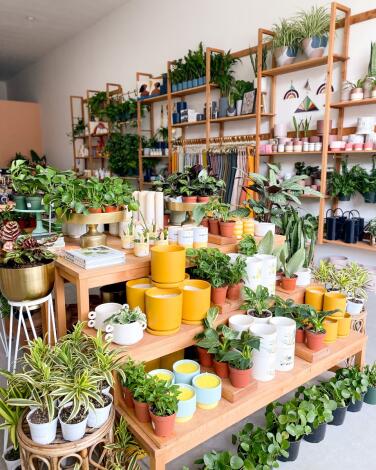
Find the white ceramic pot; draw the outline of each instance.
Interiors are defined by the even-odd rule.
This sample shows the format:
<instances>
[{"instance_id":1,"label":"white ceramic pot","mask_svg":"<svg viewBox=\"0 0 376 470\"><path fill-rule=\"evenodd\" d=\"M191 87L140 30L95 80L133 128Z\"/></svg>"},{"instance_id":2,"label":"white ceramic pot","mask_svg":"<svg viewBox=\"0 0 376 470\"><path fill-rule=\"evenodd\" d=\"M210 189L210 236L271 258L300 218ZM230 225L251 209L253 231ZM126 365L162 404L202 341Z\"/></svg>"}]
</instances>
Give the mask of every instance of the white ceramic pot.
<instances>
[{"instance_id":1,"label":"white ceramic pot","mask_svg":"<svg viewBox=\"0 0 376 470\"><path fill-rule=\"evenodd\" d=\"M87 229L85 224L75 224L67 223L69 224L65 224L66 228L66 232L69 237L77 239L78 238L82 235L86 233Z\"/></svg>"},{"instance_id":2,"label":"white ceramic pot","mask_svg":"<svg viewBox=\"0 0 376 470\"><path fill-rule=\"evenodd\" d=\"M262 262L261 277L261 285L267 288L270 294L274 294L275 292L276 273L277 265L277 261L276 256L263 254L260 254L255 257Z\"/></svg>"},{"instance_id":3,"label":"white ceramic pot","mask_svg":"<svg viewBox=\"0 0 376 470\"><path fill-rule=\"evenodd\" d=\"M363 301L360 303L355 302L350 299L347 300L346 312L354 316L359 315L362 311L364 306L364 302Z\"/></svg>"},{"instance_id":4,"label":"white ceramic pot","mask_svg":"<svg viewBox=\"0 0 376 470\"><path fill-rule=\"evenodd\" d=\"M178 232L178 245L187 248L192 248L194 239L193 230L183 229Z\"/></svg>"},{"instance_id":5,"label":"white ceramic pot","mask_svg":"<svg viewBox=\"0 0 376 470\"><path fill-rule=\"evenodd\" d=\"M285 123L274 124L274 137L279 138L283 138L287 137L287 127Z\"/></svg>"},{"instance_id":6,"label":"white ceramic pot","mask_svg":"<svg viewBox=\"0 0 376 470\"><path fill-rule=\"evenodd\" d=\"M236 101L236 115L239 116L241 115L243 100L241 99Z\"/></svg>"},{"instance_id":7,"label":"white ceramic pot","mask_svg":"<svg viewBox=\"0 0 376 470\"><path fill-rule=\"evenodd\" d=\"M303 39L302 44L305 55L309 58L319 58L323 56L329 39L325 36L319 37L321 36L314 36L312 37Z\"/></svg>"},{"instance_id":8,"label":"white ceramic pot","mask_svg":"<svg viewBox=\"0 0 376 470\"><path fill-rule=\"evenodd\" d=\"M374 132L375 120L374 116L361 116L363 117L358 117L357 124L357 128L356 133L359 134L369 134Z\"/></svg>"},{"instance_id":9,"label":"white ceramic pot","mask_svg":"<svg viewBox=\"0 0 376 470\"><path fill-rule=\"evenodd\" d=\"M120 231L119 230L119 223L110 223L109 226L109 233L114 236L119 236Z\"/></svg>"},{"instance_id":10,"label":"white ceramic pot","mask_svg":"<svg viewBox=\"0 0 376 470\"><path fill-rule=\"evenodd\" d=\"M8 452L13 449L13 446L7 448L2 456L6 466L7 470L14 470L18 468L16 467L21 467L21 462L20 458L16 460L7 460L5 457Z\"/></svg>"},{"instance_id":11,"label":"white ceramic pot","mask_svg":"<svg viewBox=\"0 0 376 470\"><path fill-rule=\"evenodd\" d=\"M135 344L140 341L143 337L143 333L146 328L146 322L141 321L137 321L132 323L122 325L118 324L111 324L113 328L112 334L114 343L124 346Z\"/></svg>"},{"instance_id":12,"label":"white ceramic pot","mask_svg":"<svg viewBox=\"0 0 376 470\"><path fill-rule=\"evenodd\" d=\"M294 366L295 346L296 322L292 319L284 317L275 317L270 319L270 324L275 326L277 330L277 352L276 369L279 371L287 371L292 370Z\"/></svg>"},{"instance_id":13,"label":"white ceramic pot","mask_svg":"<svg viewBox=\"0 0 376 470\"><path fill-rule=\"evenodd\" d=\"M103 425L104 425L108 418L113 404L113 398L110 394L105 394L105 395L110 397L111 401L111 403L106 406L102 408L96 408L93 410L89 410L89 413L87 419L87 426L91 427L92 428L99 428Z\"/></svg>"},{"instance_id":14,"label":"white ceramic pot","mask_svg":"<svg viewBox=\"0 0 376 470\"><path fill-rule=\"evenodd\" d=\"M36 410L34 409L29 412L26 417L30 430L31 438L34 442L38 444L45 445L49 444L54 441L56 436L58 417L51 421L51 422L39 424L32 423L30 420L31 416Z\"/></svg>"},{"instance_id":15,"label":"white ceramic pot","mask_svg":"<svg viewBox=\"0 0 376 470\"><path fill-rule=\"evenodd\" d=\"M239 337L240 337L242 332L245 331L249 331L250 327L253 323L255 318L249 315L239 314L237 314L232 316L229 319L229 327L235 331L239 332L238 338Z\"/></svg>"},{"instance_id":16,"label":"white ceramic pot","mask_svg":"<svg viewBox=\"0 0 376 470\"><path fill-rule=\"evenodd\" d=\"M297 55L297 48L296 48L285 46L281 47L279 47L274 50L274 53L277 64L278 67L290 64L294 62Z\"/></svg>"},{"instance_id":17,"label":"white ceramic pot","mask_svg":"<svg viewBox=\"0 0 376 470\"><path fill-rule=\"evenodd\" d=\"M101 304L96 307L94 312L89 312L89 320L94 320L94 328L98 330L100 329L105 330L104 320L106 320L121 309L122 305L118 303L113 303L108 303Z\"/></svg>"},{"instance_id":18,"label":"white ceramic pot","mask_svg":"<svg viewBox=\"0 0 376 470\"><path fill-rule=\"evenodd\" d=\"M296 273L297 277L297 286L306 286L310 284L311 282L311 269L309 268L302 268L301 270Z\"/></svg>"},{"instance_id":19,"label":"white ceramic pot","mask_svg":"<svg viewBox=\"0 0 376 470\"><path fill-rule=\"evenodd\" d=\"M263 237L270 231L272 231L273 235L275 234L275 224L271 223L261 222L256 222L255 225L255 236Z\"/></svg>"},{"instance_id":20,"label":"white ceramic pot","mask_svg":"<svg viewBox=\"0 0 376 470\"><path fill-rule=\"evenodd\" d=\"M149 255L150 251L149 243L147 242L143 243L135 242L134 245L134 255L137 257L145 257Z\"/></svg>"},{"instance_id":21,"label":"white ceramic pot","mask_svg":"<svg viewBox=\"0 0 376 470\"><path fill-rule=\"evenodd\" d=\"M277 337L277 331L274 325L268 324L254 324L249 328L252 334L260 338L260 351L254 350L253 354L254 362L252 371L255 379L261 381L270 381L275 377L276 363Z\"/></svg>"},{"instance_id":22,"label":"white ceramic pot","mask_svg":"<svg viewBox=\"0 0 376 470\"><path fill-rule=\"evenodd\" d=\"M81 439L85 435L88 418L88 416L82 421L80 423L72 424L65 423L61 420L60 415L62 410L67 407L71 407L71 403L69 403L60 410L59 415L59 421L61 426L63 438L68 441L76 441Z\"/></svg>"},{"instance_id":23,"label":"white ceramic pot","mask_svg":"<svg viewBox=\"0 0 376 470\"><path fill-rule=\"evenodd\" d=\"M261 91L264 93L268 92L267 91L267 86L268 82L267 81L267 77L262 77L261 80ZM256 76L253 81L254 89L255 90L257 90L258 81Z\"/></svg>"},{"instance_id":24,"label":"white ceramic pot","mask_svg":"<svg viewBox=\"0 0 376 470\"><path fill-rule=\"evenodd\" d=\"M247 315L253 319L251 327L254 324L269 324L269 321L272 317L272 313L268 311L269 315L266 317L257 317L252 314L251 310L247 310Z\"/></svg>"},{"instance_id":25,"label":"white ceramic pot","mask_svg":"<svg viewBox=\"0 0 376 470\"><path fill-rule=\"evenodd\" d=\"M254 256L246 257L246 271L245 286L246 286L254 290L261 284L262 278L262 260Z\"/></svg>"}]
</instances>

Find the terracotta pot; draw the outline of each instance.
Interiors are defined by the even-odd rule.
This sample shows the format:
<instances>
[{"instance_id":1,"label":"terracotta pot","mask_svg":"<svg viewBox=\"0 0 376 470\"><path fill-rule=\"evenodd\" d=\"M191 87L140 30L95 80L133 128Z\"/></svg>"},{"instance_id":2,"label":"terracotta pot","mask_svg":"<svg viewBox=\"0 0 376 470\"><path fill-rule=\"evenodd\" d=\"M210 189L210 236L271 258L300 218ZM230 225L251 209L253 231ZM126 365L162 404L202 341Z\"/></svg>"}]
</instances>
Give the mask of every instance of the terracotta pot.
<instances>
[{"instance_id":1,"label":"terracotta pot","mask_svg":"<svg viewBox=\"0 0 376 470\"><path fill-rule=\"evenodd\" d=\"M147 403L143 403L133 399L134 409L135 415L138 420L143 423L146 423L151 421L151 419L149 411L149 406Z\"/></svg>"},{"instance_id":2,"label":"terracotta pot","mask_svg":"<svg viewBox=\"0 0 376 470\"><path fill-rule=\"evenodd\" d=\"M219 221L216 219L211 219L211 217L208 221L209 225L209 233L213 234L214 235L219 235Z\"/></svg>"},{"instance_id":3,"label":"terracotta pot","mask_svg":"<svg viewBox=\"0 0 376 470\"><path fill-rule=\"evenodd\" d=\"M209 225L209 219L207 218L203 218L200 225L204 227L207 227L208 229Z\"/></svg>"},{"instance_id":4,"label":"terracotta pot","mask_svg":"<svg viewBox=\"0 0 376 470\"><path fill-rule=\"evenodd\" d=\"M292 278L288 278L284 276L283 276L281 280L281 285L282 289L288 290L291 291L295 290L296 286L297 278L296 276Z\"/></svg>"},{"instance_id":5,"label":"terracotta pot","mask_svg":"<svg viewBox=\"0 0 376 470\"><path fill-rule=\"evenodd\" d=\"M197 348L199 359L200 364L204 367L212 367L213 365L213 355L209 353L206 349L197 346Z\"/></svg>"},{"instance_id":6,"label":"terracotta pot","mask_svg":"<svg viewBox=\"0 0 376 470\"><path fill-rule=\"evenodd\" d=\"M305 330L301 328L297 328L296 330L295 341L297 343L304 343L305 341Z\"/></svg>"},{"instance_id":7,"label":"terracotta pot","mask_svg":"<svg viewBox=\"0 0 376 470\"><path fill-rule=\"evenodd\" d=\"M217 305L221 305L225 303L228 286L222 286L224 287L219 287L217 288L211 287L211 300L213 304Z\"/></svg>"},{"instance_id":8,"label":"terracotta pot","mask_svg":"<svg viewBox=\"0 0 376 470\"><path fill-rule=\"evenodd\" d=\"M114 212L118 211L118 207L114 206L106 206L105 208L105 212L108 213Z\"/></svg>"},{"instance_id":9,"label":"terracotta pot","mask_svg":"<svg viewBox=\"0 0 376 470\"><path fill-rule=\"evenodd\" d=\"M224 362L222 362L216 361L214 358L213 362L214 370L217 376L218 376L221 378L228 378L229 376L229 368L228 363Z\"/></svg>"},{"instance_id":10,"label":"terracotta pot","mask_svg":"<svg viewBox=\"0 0 376 470\"><path fill-rule=\"evenodd\" d=\"M325 338L325 333L315 333L311 331L307 330L306 333L306 343L308 348L314 351L318 351L324 348L325 346L324 340Z\"/></svg>"},{"instance_id":11,"label":"terracotta pot","mask_svg":"<svg viewBox=\"0 0 376 470\"><path fill-rule=\"evenodd\" d=\"M164 214L164 227L168 227L169 223L169 214Z\"/></svg>"},{"instance_id":12,"label":"terracotta pot","mask_svg":"<svg viewBox=\"0 0 376 470\"><path fill-rule=\"evenodd\" d=\"M182 199L183 203L196 203L197 201L197 196L183 196Z\"/></svg>"},{"instance_id":13,"label":"terracotta pot","mask_svg":"<svg viewBox=\"0 0 376 470\"><path fill-rule=\"evenodd\" d=\"M209 196L198 196L197 198L197 202L201 203L205 203L209 202Z\"/></svg>"},{"instance_id":14,"label":"terracotta pot","mask_svg":"<svg viewBox=\"0 0 376 470\"><path fill-rule=\"evenodd\" d=\"M220 225L220 234L221 236L230 238L234 237L234 231L235 223L234 221L226 222L221 221L219 225Z\"/></svg>"},{"instance_id":15,"label":"terracotta pot","mask_svg":"<svg viewBox=\"0 0 376 470\"><path fill-rule=\"evenodd\" d=\"M172 435L174 430L176 414L175 412L173 415L167 416L156 416L150 409L150 414L153 425L153 429L155 434L160 437L168 437Z\"/></svg>"},{"instance_id":16,"label":"terracotta pot","mask_svg":"<svg viewBox=\"0 0 376 470\"><path fill-rule=\"evenodd\" d=\"M102 213L102 209L100 208L88 208L88 211L91 213Z\"/></svg>"},{"instance_id":17,"label":"terracotta pot","mask_svg":"<svg viewBox=\"0 0 376 470\"><path fill-rule=\"evenodd\" d=\"M242 288L244 283L242 282L239 283L234 285L232 285L228 286L227 294L227 298L230 300L238 300L240 297Z\"/></svg>"},{"instance_id":18,"label":"terracotta pot","mask_svg":"<svg viewBox=\"0 0 376 470\"><path fill-rule=\"evenodd\" d=\"M123 389L124 399L125 403L128 408L134 408L133 395L131 391L128 387L124 386L123 385Z\"/></svg>"},{"instance_id":19,"label":"terracotta pot","mask_svg":"<svg viewBox=\"0 0 376 470\"><path fill-rule=\"evenodd\" d=\"M245 387L249 385L251 381L252 371L252 369L240 370L229 366L229 374L230 380L232 385L237 388L241 388Z\"/></svg>"}]
</instances>

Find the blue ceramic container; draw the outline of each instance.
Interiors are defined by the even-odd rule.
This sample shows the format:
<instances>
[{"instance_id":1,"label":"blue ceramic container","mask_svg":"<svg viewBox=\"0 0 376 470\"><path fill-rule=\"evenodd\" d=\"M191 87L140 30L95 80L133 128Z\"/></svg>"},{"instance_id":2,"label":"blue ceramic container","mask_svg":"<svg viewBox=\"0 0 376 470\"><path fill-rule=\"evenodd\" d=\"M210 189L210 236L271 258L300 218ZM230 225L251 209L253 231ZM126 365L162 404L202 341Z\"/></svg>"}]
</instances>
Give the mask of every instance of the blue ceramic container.
<instances>
[{"instance_id":1,"label":"blue ceramic container","mask_svg":"<svg viewBox=\"0 0 376 470\"><path fill-rule=\"evenodd\" d=\"M180 423L189 421L193 416L196 410L196 394L195 389L191 385L185 384L176 384L181 388L187 389L189 392L194 393L192 397L185 400L178 400L178 410L176 416L176 422L180 422Z\"/></svg>"},{"instance_id":2,"label":"blue ceramic container","mask_svg":"<svg viewBox=\"0 0 376 470\"><path fill-rule=\"evenodd\" d=\"M175 377L175 383L187 384L192 385L192 379L200 373L200 366L198 362L191 360L187 359L183 359L178 361L173 364L173 370ZM192 371L187 372L179 371L179 366L182 367L186 364L186 367L191 367Z\"/></svg>"},{"instance_id":3,"label":"blue ceramic container","mask_svg":"<svg viewBox=\"0 0 376 470\"><path fill-rule=\"evenodd\" d=\"M221 380L217 375L210 373L205 373L197 375L193 379L192 384L195 389L196 393L197 407L204 409L211 409L215 408L218 404L221 398L222 390L222 384ZM202 382L206 380L213 383L205 384L208 386L203 386Z\"/></svg>"}]
</instances>

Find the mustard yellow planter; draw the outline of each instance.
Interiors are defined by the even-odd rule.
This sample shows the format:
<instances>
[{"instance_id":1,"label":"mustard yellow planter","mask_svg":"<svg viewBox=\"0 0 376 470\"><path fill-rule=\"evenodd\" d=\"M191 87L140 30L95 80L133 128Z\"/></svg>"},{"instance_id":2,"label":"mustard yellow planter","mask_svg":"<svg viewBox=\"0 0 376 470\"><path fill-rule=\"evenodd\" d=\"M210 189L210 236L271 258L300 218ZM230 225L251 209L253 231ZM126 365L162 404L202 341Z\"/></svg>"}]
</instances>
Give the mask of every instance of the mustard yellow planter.
<instances>
[{"instance_id":1,"label":"mustard yellow planter","mask_svg":"<svg viewBox=\"0 0 376 470\"><path fill-rule=\"evenodd\" d=\"M247 234L254 236L254 229L255 223L254 219L249 219L245 218L244 220L243 218L243 235L249 235Z\"/></svg>"},{"instance_id":2,"label":"mustard yellow planter","mask_svg":"<svg viewBox=\"0 0 376 470\"><path fill-rule=\"evenodd\" d=\"M149 278L142 278L133 280L127 282L126 287L126 294L127 302L132 310L134 307L139 306L144 313L145 311L145 291L151 288L152 286L151 282Z\"/></svg>"},{"instance_id":3,"label":"mustard yellow planter","mask_svg":"<svg viewBox=\"0 0 376 470\"><path fill-rule=\"evenodd\" d=\"M338 309L339 311L330 316L337 318L343 318L346 311L346 307L347 301L346 295L339 292L326 292L324 295L323 310L333 310Z\"/></svg>"},{"instance_id":4,"label":"mustard yellow planter","mask_svg":"<svg viewBox=\"0 0 376 470\"><path fill-rule=\"evenodd\" d=\"M318 286L310 286L306 288L305 297L305 303L315 308L316 310L321 311L323 308L323 304L324 294L326 293L326 289L322 286L316 285Z\"/></svg>"},{"instance_id":5,"label":"mustard yellow planter","mask_svg":"<svg viewBox=\"0 0 376 470\"><path fill-rule=\"evenodd\" d=\"M165 369L172 370L173 364L178 361L184 359L184 349L172 353L165 356L160 359L160 367Z\"/></svg>"},{"instance_id":6,"label":"mustard yellow planter","mask_svg":"<svg viewBox=\"0 0 376 470\"><path fill-rule=\"evenodd\" d=\"M151 277L154 282L162 284L175 283L183 281L185 277L185 268L186 262L185 247L177 246L167 245L169 246L156 246L151 249Z\"/></svg>"},{"instance_id":7,"label":"mustard yellow planter","mask_svg":"<svg viewBox=\"0 0 376 470\"><path fill-rule=\"evenodd\" d=\"M338 332L338 319L334 318L327 318L324 322L324 327L326 331L324 341L327 345L328 344L335 342L337 340Z\"/></svg>"},{"instance_id":8,"label":"mustard yellow planter","mask_svg":"<svg viewBox=\"0 0 376 470\"><path fill-rule=\"evenodd\" d=\"M147 331L151 334L160 336L173 334L180 330L182 315L183 294L181 289L161 289L154 287L145 292L145 298L147 322Z\"/></svg>"},{"instance_id":9,"label":"mustard yellow planter","mask_svg":"<svg viewBox=\"0 0 376 470\"><path fill-rule=\"evenodd\" d=\"M235 223L234 229L233 233L235 237L236 238L240 240L242 238L243 232L243 221L241 220L236 220Z\"/></svg>"},{"instance_id":10,"label":"mustard yellow planter","mask_svg":"<svg viewBox=\"0 0 376 470\"><path fill-rule=\"evenodd\" d=\"M186 272L184 281L179 282L175 283L168 283L162 284L164 283L158 283L154 281L151 281L153 287L157 287L161 289L172 288L177 288L182 289L184 285L184 282L190 278L189 274L187 273Z\"/></svg>"},{"instance_id":11,"label":"mustard yellow planter","mask_svg":"<svg viewBox=\"0 0 376 470\"><path fill-rule=\"evenodd\" d=\"M344 338L349 336L351 328L351 315L347 313L346 313L343 318L338 319L338 337L340 338Z\"/></svg>"},{"instance_id":12,"label":"mustard yellow planter","mask_svg":"<svg viewBox=\"0 0 376 470\"><path fill-rule=\"evenodd\" d=\"M206 317L207 312L210 307L210 298L211 288L210 283L202 280L188 280L183 282L183 308L182 321L183 323L192 325L201 324L203 319Z\"/></svg>"},{"instance_id":13,"label":"mustard yellow planter","mask_svg":"<svg viewBox=\"0 0 376 470\"><path fill-rule=\"evenodd\" d=\"M161 365L161 360L162 359L158 358L151 361L146 362L145 365L145 371L148 372L155 369L166 368Z\"/></svg>"}]
</instances>

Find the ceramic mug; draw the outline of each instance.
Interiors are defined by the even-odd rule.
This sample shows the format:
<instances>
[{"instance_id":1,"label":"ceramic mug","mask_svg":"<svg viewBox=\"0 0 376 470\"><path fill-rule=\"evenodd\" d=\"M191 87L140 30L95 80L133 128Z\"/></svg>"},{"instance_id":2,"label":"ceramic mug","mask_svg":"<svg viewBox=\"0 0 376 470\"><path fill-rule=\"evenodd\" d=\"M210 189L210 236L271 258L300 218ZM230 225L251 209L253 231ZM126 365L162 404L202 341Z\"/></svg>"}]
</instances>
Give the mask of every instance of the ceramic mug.
<instances>
[{"instance_id":1,"label":"ceramic mug","mask_svg":"<svg viewBox=\"0 0 376 470\"><path fill-rule=\"evenodd\" d=\"M98 330L100 329L104 330L105 328L104 321L106 320L114 314L118 312L122 307L122 305L118 303L105 303L97 306L94 311L89 312L88 318L89 318L88 326L93 327Z\"/></svg>"}]
</instances>

